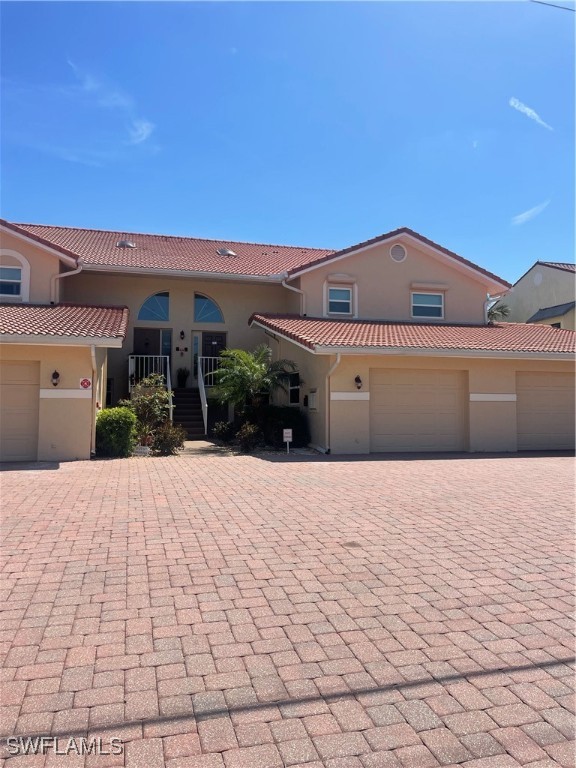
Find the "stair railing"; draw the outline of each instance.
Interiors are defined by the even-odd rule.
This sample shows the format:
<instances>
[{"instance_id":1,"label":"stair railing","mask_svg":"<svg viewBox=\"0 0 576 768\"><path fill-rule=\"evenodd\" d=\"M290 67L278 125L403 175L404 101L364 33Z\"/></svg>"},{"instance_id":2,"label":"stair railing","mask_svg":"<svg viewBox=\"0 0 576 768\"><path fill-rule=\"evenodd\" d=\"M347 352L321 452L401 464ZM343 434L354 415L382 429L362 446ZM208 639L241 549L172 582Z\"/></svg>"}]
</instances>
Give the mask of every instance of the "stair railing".
<instances>
[{"instance_id":1,"label":"stair railing","mask_svg":"<svg viewBox=\"0 0 576 768\"><path fill-rule=\"evenodd\" d=\"M199 365L197 374L198 376L198 381L199 393L201 402L202 414L204 426L204 434L207 435L208 411L208 405L203 371L202 369L202 365Z\"/></svg>"}]
</instances>

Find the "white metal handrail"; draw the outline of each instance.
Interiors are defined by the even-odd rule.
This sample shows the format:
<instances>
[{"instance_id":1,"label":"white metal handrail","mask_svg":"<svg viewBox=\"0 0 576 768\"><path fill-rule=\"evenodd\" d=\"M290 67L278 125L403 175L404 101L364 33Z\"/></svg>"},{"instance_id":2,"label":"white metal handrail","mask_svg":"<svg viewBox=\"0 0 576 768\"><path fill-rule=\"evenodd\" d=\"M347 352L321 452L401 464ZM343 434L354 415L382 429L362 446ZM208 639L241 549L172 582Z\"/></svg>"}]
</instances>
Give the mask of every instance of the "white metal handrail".
<instances>
[{"instance_id":1,"label":"white metal handrail","mask_svg":"<svg viewBox=\"0 0 576 768\"><path fill-rule=\"evenodd\" d=\"M171 422L173 419L173 403L171 379L170 360L169 356L155 355L130 355L128 359L129 387L130 394L134 386L144 379L155 373L163 376L165 381L166 388L169 393L169 417Z\"/></svg>"},{"instance_id":2,"label":"white metal handrail","mask_svg":"<svg viewBox=\"0 0 576 768\"><path fill-rule=\"evenodd\" d=\"M201 403L202 413L204 428L204 434L206 435L208 431L207 427L208 425L208 405L204 377L202 370L202 366L200 364L198 367L198 382L199 392Z\"/></svg>"},{"instance_id":3,"label":"white metal handrail","mask_svg":"<svg viewBox=\"0 0 576 768\"><path fill-rule=\"evenodd\" d=\"M202 373L204 386L209 387L215 385L214 374L219 368L221 363L221 358L217 356L202 356L198 358L198 377L200 382L200 372Z\"/></svg>"}]
</instances>

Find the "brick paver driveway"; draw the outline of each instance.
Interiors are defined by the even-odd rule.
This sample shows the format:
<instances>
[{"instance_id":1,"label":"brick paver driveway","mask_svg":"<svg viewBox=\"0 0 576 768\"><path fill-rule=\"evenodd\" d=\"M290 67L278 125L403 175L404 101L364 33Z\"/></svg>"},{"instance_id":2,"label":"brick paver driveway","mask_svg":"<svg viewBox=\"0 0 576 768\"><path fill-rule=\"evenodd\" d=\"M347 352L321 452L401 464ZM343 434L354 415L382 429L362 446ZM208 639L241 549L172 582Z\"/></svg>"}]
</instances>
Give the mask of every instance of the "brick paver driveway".
<instances>
[{"instance_id":1,"label":"brick paver driveway","mask_svg":"<svg viewBox=\"0 0 576 768\"><path fill-rule=\"evenodd\" d=\"M2 633L5 651L2 734L52 734L63 752L71 739L98 737L105 752L112 736L125 742L124 755L82 756L8 757L5 765L124 766L131 768L268 768L305 765L309 768L423 768L452 765L482 768L573 766L572 577L572 459L563 457L355 460L213 456L69 463L53 468L5 472L3 478L6 613Z\"/></svg>"}]
</instances>

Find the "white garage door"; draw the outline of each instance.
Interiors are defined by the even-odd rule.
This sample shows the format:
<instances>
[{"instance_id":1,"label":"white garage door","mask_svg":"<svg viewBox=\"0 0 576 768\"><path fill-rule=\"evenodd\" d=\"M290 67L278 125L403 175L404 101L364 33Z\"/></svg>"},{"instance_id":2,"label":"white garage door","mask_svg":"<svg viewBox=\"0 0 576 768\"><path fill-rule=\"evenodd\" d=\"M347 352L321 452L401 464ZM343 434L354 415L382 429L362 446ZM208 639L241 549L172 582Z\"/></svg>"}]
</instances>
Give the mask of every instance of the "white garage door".
<instances>
[{"instance_id":1,"label":"white garage door","mask_svg":"<svg viewBox=\"0 0 576 768\"><path fill-rule=\"evenodd\" d=\"M0 365L0 461L24 461L37 460L39 402L39 362L3 361Z\"/></svg>"},{"instance_id":2,"label":"white garage door","mask_svg":"<svg viewBox=\"0 0 576 768\"><path fill-rule=\"evenodd\" d=\"M416 451L461 451L467 449L467 373L463 371L379 369L372 369L370 373L371 452Z\"/></svg>"},{"instance_id":3,"label":"white garage door","mask_svg":"<svg viewBox=\"0 0 576 768\"><path fill-rule=\"evenodd\" d=\"M563 450L575 448L575 396L574 375L569 373L519 372L517 376L517 412L518 450Z\"/></svg>"}]
</instances>

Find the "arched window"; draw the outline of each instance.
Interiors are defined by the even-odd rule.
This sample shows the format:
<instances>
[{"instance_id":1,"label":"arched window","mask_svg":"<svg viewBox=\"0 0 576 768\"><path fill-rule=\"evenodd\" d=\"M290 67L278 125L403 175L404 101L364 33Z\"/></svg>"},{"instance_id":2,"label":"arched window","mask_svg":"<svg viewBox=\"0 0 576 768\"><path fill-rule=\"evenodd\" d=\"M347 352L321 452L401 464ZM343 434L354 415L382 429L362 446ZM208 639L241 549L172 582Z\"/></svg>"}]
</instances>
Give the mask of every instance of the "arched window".
<instances>
[{"instance_id":1,"label":"arched window","mask_svg":"<svg viewBox=\"0 0 576 768\"><path fill-rule=\"evenodd\" d=\"M138 314L138 320L157 321L169 321L169 292L159 292L149 297L142 305Z\"/></svg>"},{"instance_id":2,"label":"arched window","mask_svg":"<svg viewBox=\"0 0 576 768\"><path fill-rule=\"evenodd\" d=\"M195 322L214 323L223 323L224 321L223 315L217 304L211 299L201 294L195 294L194 299L194 318Z\"/></svg>"}]
</instances>

